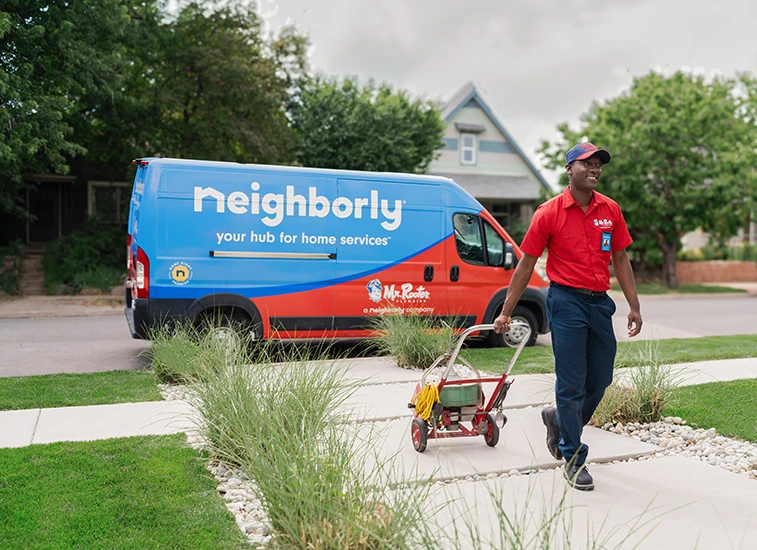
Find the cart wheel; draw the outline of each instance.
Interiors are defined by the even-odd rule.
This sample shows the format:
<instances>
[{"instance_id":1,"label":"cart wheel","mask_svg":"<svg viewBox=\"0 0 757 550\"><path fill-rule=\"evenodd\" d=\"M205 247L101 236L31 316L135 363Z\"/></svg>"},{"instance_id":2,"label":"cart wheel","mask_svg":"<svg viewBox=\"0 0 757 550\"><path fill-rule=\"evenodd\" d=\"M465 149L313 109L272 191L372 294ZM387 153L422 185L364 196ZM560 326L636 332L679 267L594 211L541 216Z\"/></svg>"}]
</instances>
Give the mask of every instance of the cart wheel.
<instances>
[{"instance_id":1,"label":"cart wheel","mask_svg":"<svg viewBox=\"0 0 757 550\"><path fill-rule=\"evenodd\" d=\"M424 452L427 446L427 423L421 418L417 417L413 419L411 430L411 434L413 445L416 451L420 453Z\"/></svg>"},{"instance_id":2,"label":"cart wheel","mask_svg":"<svg viewBox=\"0 0 757 550\"><path fill-rule=\"evenodd\" d=\"M487 430L484 435L484 438L487 445L491 447L495 447L499 441L500 430L491 414L487 414L486 420L487 424Z\"/></svg>"}]
</instances>

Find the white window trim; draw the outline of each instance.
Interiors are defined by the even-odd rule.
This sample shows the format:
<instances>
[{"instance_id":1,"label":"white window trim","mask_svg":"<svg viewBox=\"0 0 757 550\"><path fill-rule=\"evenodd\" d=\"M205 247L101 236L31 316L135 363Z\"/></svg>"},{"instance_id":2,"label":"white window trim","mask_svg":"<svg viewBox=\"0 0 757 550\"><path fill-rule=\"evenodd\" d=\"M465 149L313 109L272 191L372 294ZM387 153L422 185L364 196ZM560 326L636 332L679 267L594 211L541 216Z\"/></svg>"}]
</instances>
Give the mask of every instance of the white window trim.
<instances>
[{"instance_id":1,"label":"white window trim","mask_svg":"<svg viewBox=\"0 0 757 550\"><path fill-rule=\"evenodd\" d=\"M88 181L87 200L87 210L89 216L94 216L96 211L95 188L98 187L114 187L122 189L128 189L131 185L126 182L98 181ZM117 213L120 212L120 208L122 203L131 199L131 198L128 192L120 191L117 195ZM121 222L125 222L125 220L118 220Z\"/></svg>"},{"instance_id":2,"label":"white window trim","mask_svg":"<svg viewBox=\"0 0 757 550\"><path fill-rule=\"evenodd\" d=\"M460 161L461 165L476 165L477 159L477 135L473 133L466 133L460 133ZM472 147L466 147L464 144L464 140L465 136L471 136L473 140L473 143ZM472 161L465 161L465 152L470 151L472 154Z\"/></svg>"}]
</instances>

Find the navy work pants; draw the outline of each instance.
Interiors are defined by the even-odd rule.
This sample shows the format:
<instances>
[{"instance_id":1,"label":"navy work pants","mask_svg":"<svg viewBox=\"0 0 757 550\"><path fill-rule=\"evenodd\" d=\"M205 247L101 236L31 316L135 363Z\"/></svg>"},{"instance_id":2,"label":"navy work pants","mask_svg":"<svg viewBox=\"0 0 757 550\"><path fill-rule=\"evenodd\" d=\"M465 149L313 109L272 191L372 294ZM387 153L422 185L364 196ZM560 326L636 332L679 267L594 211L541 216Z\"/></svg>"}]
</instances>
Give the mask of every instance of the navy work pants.
<instances>
[{"instance_id":1,"label":"navy work pants","mask_svg":"<svg viewBox=\"0 0 757 550\"><path fill-rule=\"evenodd\" d=\"M549 290L547 301L547 311L555 360L557 417L562 437L559 447L568 463L573 459L576 466L581 466L586 460L589 447L581 443L582 428L587 425L601 400L607 387L612 382L614 362L617 346L611 319L616 309L614 301L607 295L594 297L561 287L552 285Z\"/></svg>"}]
</instances>

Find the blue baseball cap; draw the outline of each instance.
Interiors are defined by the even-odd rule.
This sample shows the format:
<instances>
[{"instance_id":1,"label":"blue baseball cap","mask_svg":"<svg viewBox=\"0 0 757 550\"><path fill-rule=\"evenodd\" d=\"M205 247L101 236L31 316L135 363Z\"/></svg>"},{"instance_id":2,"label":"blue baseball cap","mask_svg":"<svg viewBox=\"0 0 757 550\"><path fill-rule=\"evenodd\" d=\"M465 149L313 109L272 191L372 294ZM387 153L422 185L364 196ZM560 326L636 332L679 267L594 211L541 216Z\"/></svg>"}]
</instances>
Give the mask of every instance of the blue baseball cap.
<instances>
[{"instance_id":1,"label":"blue baseball cap","mask_svg":"<svg viewBox=\"0 0 757 550\"><path fill-rule=\"evenodd\" d=\"M570 164L577 160L584 160L595 155L599 158L603 165L610 162L611 156L607 150L597 148L596 146L591 143L585 142L576 145L566 153L566 164Z\"/></svg>"}]
</instances>

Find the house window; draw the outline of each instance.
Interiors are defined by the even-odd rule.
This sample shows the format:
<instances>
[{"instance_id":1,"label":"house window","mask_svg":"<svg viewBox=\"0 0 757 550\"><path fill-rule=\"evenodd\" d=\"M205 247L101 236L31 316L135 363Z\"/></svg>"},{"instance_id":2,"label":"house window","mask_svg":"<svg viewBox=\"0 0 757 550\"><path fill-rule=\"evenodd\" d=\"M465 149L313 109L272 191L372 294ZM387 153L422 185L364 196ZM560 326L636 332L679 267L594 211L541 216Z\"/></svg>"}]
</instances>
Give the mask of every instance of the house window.
<instances>
[{"instance_id":1,"label":"house window","mask_svg":"<svg viewBox=\"0 0 757 550\"><path fill-rule=\"evenodd\" d=\"M128 218L129 206L131 191L131 184L124 182L90 181L88 184L88 214L91 216L96 216L102 220L111 223L125 224Z\"/></svg>"},{"instance_id":2,"label":"house window","mask_svg":"<svg viewBox=\"0 0 757 550\"><path fill-rule=\"evenodd\" d=\"M476 165L476 147L477 143L476 134L470 133L462 133L460 142L461 146L461 164L466 165Z\"/></svg>"}]
</instances>

